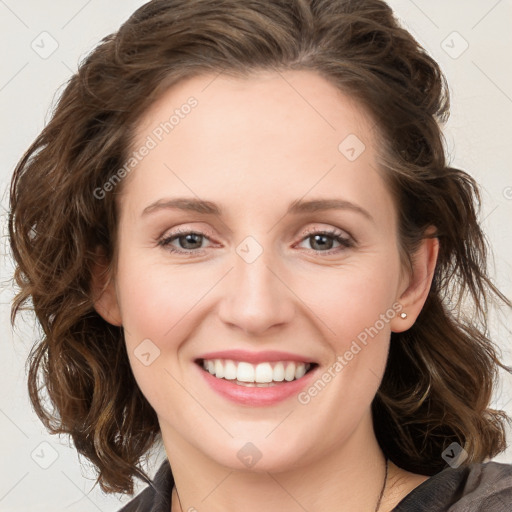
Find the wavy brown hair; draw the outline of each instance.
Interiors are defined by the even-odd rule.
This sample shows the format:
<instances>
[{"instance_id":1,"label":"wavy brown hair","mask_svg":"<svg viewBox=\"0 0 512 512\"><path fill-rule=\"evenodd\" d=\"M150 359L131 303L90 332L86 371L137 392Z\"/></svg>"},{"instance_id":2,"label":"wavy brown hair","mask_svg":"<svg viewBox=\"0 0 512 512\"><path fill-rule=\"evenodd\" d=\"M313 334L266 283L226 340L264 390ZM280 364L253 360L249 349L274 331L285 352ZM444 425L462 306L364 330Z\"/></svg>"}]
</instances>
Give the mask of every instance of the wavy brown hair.
<instances>
[{"instance_id":1,"label":"wavy brown hair","mask_svg":"<svg viewBox=\"0 0 512 512\"><path fill-rule=\"evenodd\" d=\"M34 310L44 335L35 343L29 361L28 387L35 411L51 432L70 434L78 451L96 465L100 486L107 491L133 492L133 476L144 476L140 463L159 435L158 418L136 384L127 358L122 329L109 324L94 310L91 281L99 247L107 257L111 278L115 273L119 185L100 200L94 194L126 163L139 118L165 90L182 80L205 72L247 77L256 70L308 70L316 72L357 101L372 115L379 138L380 163L399 212L399 241L404 263L410 262L418 243L426 236L438 236L440 252L430 292L419 318L407 332L392 334L389 359L382 384L372 404L375 431L384 453L406 470L432 475L445 467L441 452L455 440L470 454L465 464L482 461L506 449L504 427L508 418L503 412L488 409L500 365L498 348L489 338L486 320L489 299L511 304L490 281L487 271L487 243L477 221L479 194L474 180L464 171L450 167L446 161L441 126L449 116L449 96L444 76L437 64L397 21L388 5L378 0L153 0L138 9L116 33L108 36L86 57L61 94L49 122L16 166L11 187L9 229L11 248L16 264L15 279L19 289L12 306L11 321L26 307ZM429 226L437 228L433 235L426 234Z\"/></svg>"}]
</instances>

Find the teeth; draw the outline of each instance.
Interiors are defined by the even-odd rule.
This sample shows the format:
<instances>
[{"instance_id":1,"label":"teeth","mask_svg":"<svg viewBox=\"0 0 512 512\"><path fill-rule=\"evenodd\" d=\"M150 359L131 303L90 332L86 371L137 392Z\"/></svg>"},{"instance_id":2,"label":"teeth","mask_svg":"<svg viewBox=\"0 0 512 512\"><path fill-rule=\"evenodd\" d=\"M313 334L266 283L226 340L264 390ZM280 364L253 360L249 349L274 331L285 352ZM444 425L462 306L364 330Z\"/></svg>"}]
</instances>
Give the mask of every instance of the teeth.
<instances>
[{"instance_id":1,"label":"teeth","mask_svg":"<svg viewBox=\"0 0 512 512\"><path fill-rule=\"evenodd\" d=\"M297 365L295 372L295 379L298 379L304 376L306 372L305 364L302 363L302 364Z\"/></svg>"},{"instance_id":2,"label":"teeth","mask_svg":"<svg viewBox=\"0 0 512 512\"><path fill-rule=\"evenodd\" d=\"M256 365L246 362L239 362L231 360L216 359L214 360L203 360L203 368L211 374L219 378L223 378L227 380L236 380L240 385L264 387L270 383L275 382L281 382L285 380L289 382L303 377L312 365L301 362L282 361L273 363L267 362L260 363Z\"/></svg>"},{"instance_id":3,"label":"teeth","mask_svg":"<svg viewBox=\"0 0 512 512\"><path fill-rule=\"evenodd\" d=\"M279 362L274 366L273 373L273 380L280 382L284 380L285 376L284 364L280 362Z\"/></svg>"},{"instance_id":4,"label":"teeth","mask_svg":"<svg viewBox=\"0 0 512 512\"><path fill-rule=\"evenodd\" d=\"M292 363L288 363L285 369L285 379L286 381L290 381L294 380L296 371L295 365Z\"/></svg>"},{"instance_id":5,"label":"teeth","mask_svg":"<svg viewBox=\"0 0 512 512\"><path fill-rule=\"evenodd\" d=\"M255 382L255 369L253 365L249 363L245 362L239 362L237 370L237 380L244 382ZM220 359L215 361L220 362Z\"/></svg>"},{"instance_id":6,"label":"teeth","mask_svg":"<svg viewBox=\"0 0 512 512\"><path fill-rule=\"evenodd\" d=\"M221 361L219 360L215 360L214 364L215 374L218 378L223 378L224 376L224 368Z\"/></svg>"},{"instance_id":7,"label":"teeth","mask_svg":"<svg viewBox=\"0 0 512 512\"><path fill-rule=\"evenodd\" d=\"M227 360L226 362L225 360L224 371L224 378L230 380L235 380L237 377L237 366L233 361L229 360Z\"/></svg>"},{"instance_id":8,"label":"teeth","mask_svg":"<svg viewBox=\"0 0 512 512\"><path fill-rule=\"evenodd\" d=\"M260 383L267 383L272 382L273 378L273 370L270 363L261 363L256 366L255 375L254 381Z\"/></svg>"}]
</instances>

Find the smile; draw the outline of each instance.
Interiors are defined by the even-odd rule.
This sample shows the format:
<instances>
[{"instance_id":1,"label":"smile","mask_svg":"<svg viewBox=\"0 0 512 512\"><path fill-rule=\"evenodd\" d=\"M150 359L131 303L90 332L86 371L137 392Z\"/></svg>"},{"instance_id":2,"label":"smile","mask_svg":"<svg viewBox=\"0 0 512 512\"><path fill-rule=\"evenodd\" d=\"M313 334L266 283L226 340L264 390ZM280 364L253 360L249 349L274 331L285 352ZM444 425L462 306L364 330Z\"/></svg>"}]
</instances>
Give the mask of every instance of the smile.
<instances>
[{"instance_id":1,"label":"smile","mask_svg":"<svg viewBox=\"0 0 512 512\"><path fill-rule=\"evenodd\" d=\"M198 361L205 370L218 379L222 379L232 381L238 385L252 387L267 387L276 385L284 381L289 382L302 378L312 367L312 363L289 361L261 362L257 364L252 364L245 361L238 361L227 359L203 359Z\"/></svg>"},{"instance_id":2,"label":"smile","mask_svg":"<svg viewBox=\"0 0 512 512\"><path fill-rule=\"evenodd\" d=\"M192 361L201 379L213 393L239 406L252 407L260 407L277 405L285 400L296 398L299 393L311 383L320 372L320 365L309 355L284 351L266 350L257 352L239 349L229 349L210 352L201 354Z\"/></svg>"}]
</instances>

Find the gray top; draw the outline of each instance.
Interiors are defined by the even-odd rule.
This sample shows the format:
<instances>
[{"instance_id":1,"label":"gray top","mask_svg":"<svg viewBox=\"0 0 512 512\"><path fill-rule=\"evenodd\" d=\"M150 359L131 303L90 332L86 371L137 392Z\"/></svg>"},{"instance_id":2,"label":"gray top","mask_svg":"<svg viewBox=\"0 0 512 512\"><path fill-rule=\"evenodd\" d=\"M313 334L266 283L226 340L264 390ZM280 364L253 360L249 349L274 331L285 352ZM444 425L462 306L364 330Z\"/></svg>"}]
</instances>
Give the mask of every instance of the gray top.
<instances>
[{"instance_id":1,"label":"gray top","mask_svg":"<svg viewBox=\"0 0 512 512\"><path fill-rule=\"evenodd\" d=\"M503 464L495 462L477 463L468 466L462 466L456 469L448 467L440 472L432 476L410 492L393 510L393 512L512 512L512 464ZM168 461L165 461L159 469L150 487L149 486L122 508L119 512L171 512L171 495L174 481Z\"/></svg>"}]
</instances>

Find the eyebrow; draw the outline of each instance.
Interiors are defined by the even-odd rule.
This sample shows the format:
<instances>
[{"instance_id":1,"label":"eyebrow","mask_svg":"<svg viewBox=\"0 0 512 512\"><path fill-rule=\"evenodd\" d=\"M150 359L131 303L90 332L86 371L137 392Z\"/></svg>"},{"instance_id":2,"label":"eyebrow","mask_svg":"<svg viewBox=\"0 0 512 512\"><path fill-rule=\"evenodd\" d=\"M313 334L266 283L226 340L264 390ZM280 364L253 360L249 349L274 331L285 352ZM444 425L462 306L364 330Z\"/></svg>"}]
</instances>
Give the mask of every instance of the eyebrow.
<instances>
[{"instance_id":1,"label":"eyebrow","mask_svg":"<svg viewBox=\"0 0 512 512\"><path fill-rule=\"evenodd\" d=\"M168 209L177 209L185 211L192 211L199 214L221 216L223 215L222 210L216 203L210 201L193 198L182 197L178 198L166 198L158 200L145 208L142 213L142 217L153 212ZM373 218L367 210L349 201L338 199L328 199L315 199L306 201L302 200L296 200L291 203L288 208L286 214L298 215L308 213L312 213L329 210L349 210L360 214L372 222L374 222Z\"/></svg>"}]
</instances>

